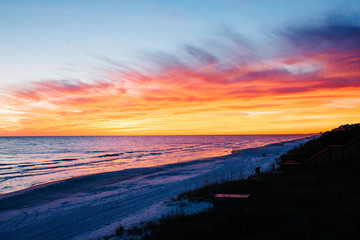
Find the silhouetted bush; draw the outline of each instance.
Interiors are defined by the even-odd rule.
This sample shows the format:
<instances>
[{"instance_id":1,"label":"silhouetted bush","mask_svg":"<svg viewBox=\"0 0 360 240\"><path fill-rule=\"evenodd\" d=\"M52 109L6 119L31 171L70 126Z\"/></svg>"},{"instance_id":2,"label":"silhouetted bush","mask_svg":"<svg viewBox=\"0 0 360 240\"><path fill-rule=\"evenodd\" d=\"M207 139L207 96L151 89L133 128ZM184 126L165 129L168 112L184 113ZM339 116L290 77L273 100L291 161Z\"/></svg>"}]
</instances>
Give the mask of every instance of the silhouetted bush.
<instances>
[{"instance_id":1,"label":"silhouetted bush","mask_svg":"<svg viewBox=\"0 0 360 240\"><path fill-rule=\"evenodd\" d=\"M302 145L291 150L284 154L280 158L282 163L288 160L292 160L296 162L301 162L305 161L316 154L323 150L327 147L331 145L342 145L346 144L352 140L360 138L360 124L354 124L350 125L343 125L337 128L327 132L323 133L319 138L309 141L303 145Z\"/></svg>"},{"instance_id":2,"label":"silhouetted bush","mask_svg":"<svg viewBox=\"0 0 360 240\"><path fill-rule=\"evenodd\" d=\"M209 185L199 189L182 194L178 198L196 201L200 199L210 201L215 193L246 193L251 195L249 207L234 208L217 211L212 210L193 215L183 216L183 215L164 217L156 223L152 222L143 228L142 239L175 239L302 239L357 239L360 233L357 223L360 215L360 207L358 203L360 198L360 159L358 151L354 151L341 161L333 162L320 167L307 169L303 171L290 174L270 175L260 175L255 178ZM288 154L294 156L299 154L304 156L309 153L316 152L331 144L344 144L360 134L360 125L356 124L330 131L323 134L317 139L309 142L298 148L291 150Z\"/></svg>"}]
</instances>

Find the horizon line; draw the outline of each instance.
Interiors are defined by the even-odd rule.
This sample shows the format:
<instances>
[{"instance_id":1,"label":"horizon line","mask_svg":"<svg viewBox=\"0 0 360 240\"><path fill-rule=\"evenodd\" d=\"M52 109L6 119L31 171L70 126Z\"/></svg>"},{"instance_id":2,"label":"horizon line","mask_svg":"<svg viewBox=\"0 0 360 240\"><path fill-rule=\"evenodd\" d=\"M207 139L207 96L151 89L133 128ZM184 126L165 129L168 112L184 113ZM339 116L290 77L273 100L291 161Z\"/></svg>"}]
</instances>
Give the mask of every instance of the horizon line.
<instances>
[{"instance_id":1,"label":"horizon line","mask_svg":"<svg viewBox=\"0 0 360 240\"><path fill-rule=\"evenodd\" d=\"M157 136L239 136L260 135L313 135L320 134L323 132L318 132L320 133L280 133L264 134L258 133L260 134L173 134L175 135L168 134L164 134L144 135L33 135L15 136L17 135L9 136L0 136L0 138L11 137L136 137Z\"/></svg>"}]
</instances>

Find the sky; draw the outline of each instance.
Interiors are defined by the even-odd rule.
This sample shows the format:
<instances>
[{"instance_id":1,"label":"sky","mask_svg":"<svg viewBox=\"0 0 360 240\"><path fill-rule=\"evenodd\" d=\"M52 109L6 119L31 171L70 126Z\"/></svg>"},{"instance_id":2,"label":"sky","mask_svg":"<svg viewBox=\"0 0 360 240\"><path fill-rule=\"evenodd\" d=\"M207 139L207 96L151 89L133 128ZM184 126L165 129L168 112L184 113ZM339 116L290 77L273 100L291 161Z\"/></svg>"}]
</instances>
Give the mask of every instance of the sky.
<instances>
[{"instance_id":1,"label":"sky","mask_svg":"<svg viewBox=\"0 0 360 240\"><path fill-rule=\"evenodd\" d=\"M279 134L312 133L329 130L343 124L359 123L360 117L360 2L341 0L266 1L226 0L221 1L209 0L83 0L71 1L1 0L0 8L0 136L120 135L257 134Z\"/></svg>"}]
</instances>

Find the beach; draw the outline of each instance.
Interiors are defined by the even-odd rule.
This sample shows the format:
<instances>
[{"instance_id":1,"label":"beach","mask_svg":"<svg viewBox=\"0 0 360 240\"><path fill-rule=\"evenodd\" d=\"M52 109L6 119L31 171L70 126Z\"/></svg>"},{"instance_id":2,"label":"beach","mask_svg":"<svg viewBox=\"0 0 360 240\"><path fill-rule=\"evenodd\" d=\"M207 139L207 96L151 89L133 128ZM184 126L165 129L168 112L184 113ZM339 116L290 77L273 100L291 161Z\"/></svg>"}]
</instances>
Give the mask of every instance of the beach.
<instances>
[{"instance_id":1,"label":"beach","mask_svg":"<svg viewBox=\"0 0 360 240\"><path fill-rule=\"evenodd\" d=\"M357 222L360 214L360 46L360 1L348 0L320 1L150 1L30 1L13 1L0 1L1 20L0 73L0 240L100 240L133 239L160 240L315 239L313 232L321 239L359 239Z\"/></svg>"},{"instance_id":2,"label":"beach","mask_svg":"<svg viewBox=\"0 0 360 240\"><path fill-rule=\"evenodd\" d=\"M97 174L67 179L48 183L12 193L1 195L0 200L0 223L2 227L0 231L0 239L95 239L110 234L119 226L130 227L144 221L157 219L162 216L179 212L179 206L171 203L170 199L186 191L200 187L213 182L219 182L227 180L244 178L254 173L255 167L261 167L262 172L271 169L277 157L296 146L305 143L309 138L272 144L258 148L246 149L236 154L217 157L182 163L172 164L156 167L131 169L115 172ZM201 203L187 205L183 210L187 213L201 211L210 207L209 203Z\"/></svg>"},{"instance_id":3,"label":"beach","mask_svg":"<svg viewBox=\"0 0 360 240\"><path fill-rule=\"evenodd\" d=\"M32 187L36 185L82 176L138 168L154 167L215 157L230 154L233 148L242 149L258 147L274 143L304 138L310 135L283 135L249 135L187 136L116 136L78 137L74 136L56 137L0 137L0 195Z\"/></svg>"}]
</instances>

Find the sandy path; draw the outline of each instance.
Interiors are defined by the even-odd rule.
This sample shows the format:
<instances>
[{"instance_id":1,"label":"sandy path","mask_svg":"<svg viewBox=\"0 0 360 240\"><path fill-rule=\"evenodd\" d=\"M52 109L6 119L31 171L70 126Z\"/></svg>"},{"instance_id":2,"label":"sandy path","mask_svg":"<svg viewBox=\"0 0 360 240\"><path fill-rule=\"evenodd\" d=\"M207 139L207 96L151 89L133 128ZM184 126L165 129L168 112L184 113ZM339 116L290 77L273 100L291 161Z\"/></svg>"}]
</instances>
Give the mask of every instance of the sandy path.
<instances>
[{"instance_id":1,"label":"sandy path","mask_svg":"<svg viewBox=\"0 0 360 240\"><path fill-rule=\"evenodd\" d=\"M140 221L160 217L165 208L153 208L160 203L187 190L192 189L220 177L235 173L239 176L248 176L257 165L268 169L276 157L296 145L307 140L299 140L295 142L289 142L283 145L272 145L268 147L247 150L237 156L227 156L194 162L153 168L129 170L119 172L100 174L77 178L24 191L17 195L4 195L0 201L0 239L87 239L111 233L120 223L127 225L136 224Z\"/></svg>"}]
</instances>

